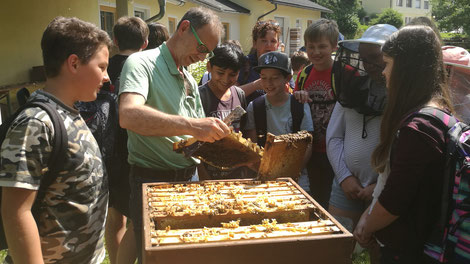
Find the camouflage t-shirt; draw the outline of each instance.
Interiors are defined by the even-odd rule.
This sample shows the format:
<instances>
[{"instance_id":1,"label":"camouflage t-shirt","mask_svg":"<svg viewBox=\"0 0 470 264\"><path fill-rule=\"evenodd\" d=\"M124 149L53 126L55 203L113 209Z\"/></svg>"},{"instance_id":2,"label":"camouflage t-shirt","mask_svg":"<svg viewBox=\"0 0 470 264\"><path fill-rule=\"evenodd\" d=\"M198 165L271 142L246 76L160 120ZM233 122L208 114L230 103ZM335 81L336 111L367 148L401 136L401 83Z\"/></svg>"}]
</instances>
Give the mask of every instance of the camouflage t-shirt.
<instances>
[{"instance_id":1,"label":"camouflage t-shirt","mask_svg":"<svg viewBox=\"0 0 470 264\"><path fill-rule=\"evenodd\" d=\"M100 263L103 259L105 254L104 245L104 228L107 211L108 195L107 183L103 171L100 152L96 142L84 121L77 110L67 106L51 95L42 91L36 91L32 97L48 100L55 106L64 121L68 136L68 149L65 161L59 175L46 192L44 203L46 208L41 211L37 222L41 241L42 251L45 263ZM23 188L37 191L45 171L51 151L51 143L54 136L54 129L51 120L44 110L35 107L24 110L14 121L1 148L0 171L0 186Z\"/></svg>"}]
</instances>

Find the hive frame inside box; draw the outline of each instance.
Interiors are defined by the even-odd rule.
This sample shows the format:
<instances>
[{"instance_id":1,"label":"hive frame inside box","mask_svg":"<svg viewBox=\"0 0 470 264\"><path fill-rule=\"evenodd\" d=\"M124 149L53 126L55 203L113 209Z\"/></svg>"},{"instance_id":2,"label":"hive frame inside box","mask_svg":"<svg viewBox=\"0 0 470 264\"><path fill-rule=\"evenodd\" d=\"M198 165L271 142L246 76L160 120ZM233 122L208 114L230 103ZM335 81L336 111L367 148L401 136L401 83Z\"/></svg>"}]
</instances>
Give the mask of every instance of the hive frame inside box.
<instances>
[{"instance_id":1,"label":"hive frame inside box","mask_svg":"<svg viewBox=\"0 0 470 264\"><path fill-rule=\"evenodd\" d=\"M293 263L297 261L334 264L346 263L350 262L353 245L353 235L346 229L323 208L294 181L290 178L278 178L277 181L288 181L300 191L317 209L316 213L320 214L322 218L330 220L341 230L342 234L330 234L326 235L271 238L255 240L221 241L221 242L168 245L157 247L151 245L150 228L149 205L147 197L147 186L152 185L179 184L188 184L188 182L176 182L172 183L164 182L143 184L143 246L142 251L143 263L202 263L206 264L215 263L235 263L253 264L268 263L272 264L279 263ZM190 183L219 182L251 182L255 179L210 180Z\"/></svg>"}]
</instances>

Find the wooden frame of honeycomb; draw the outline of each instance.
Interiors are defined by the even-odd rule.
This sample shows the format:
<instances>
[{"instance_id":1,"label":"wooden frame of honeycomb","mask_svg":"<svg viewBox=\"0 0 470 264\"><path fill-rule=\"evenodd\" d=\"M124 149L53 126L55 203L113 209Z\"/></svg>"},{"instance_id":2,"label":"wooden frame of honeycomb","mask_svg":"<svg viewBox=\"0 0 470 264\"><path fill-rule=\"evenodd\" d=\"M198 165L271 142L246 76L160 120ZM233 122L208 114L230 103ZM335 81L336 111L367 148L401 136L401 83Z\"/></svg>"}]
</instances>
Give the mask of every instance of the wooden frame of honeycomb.
<instances>
[{"instance_id":1,"label":"wooden frame of honeycomb","mask_svg":"<svg viewBox=\"0 0 470 264\"><path fill-rule=\"evenodd\" d=\"M231 261L224 258L223 263L263 263L271 258L270 263L286 263L292 259L303 260L311 259L311 255L309 245L325 249L319 251L318 259L328 259L328 262L318 263L341 263L348 258L352 249L352 235L334 219L290 178L282 178L275 181L262 182L249 179L241 180L206 181L194 183L166 183L144 184L143 189L144 244L143 255L148 264L154 261L161 263L181 263L178 261L190 261L194 263L220 263L221 259L216 258L212 259L213 255L221 256L222 252L233 255ZM291 248L284 258L279 256L271 259L272 255L260 255L258 251L264 252L279 247L280 251L273 255L282 253L281 247ZM334 247L343 245L340 253L333 253L323 247ZM296 254L304 250L305 256Z\"/></svg>"}]
</instances>

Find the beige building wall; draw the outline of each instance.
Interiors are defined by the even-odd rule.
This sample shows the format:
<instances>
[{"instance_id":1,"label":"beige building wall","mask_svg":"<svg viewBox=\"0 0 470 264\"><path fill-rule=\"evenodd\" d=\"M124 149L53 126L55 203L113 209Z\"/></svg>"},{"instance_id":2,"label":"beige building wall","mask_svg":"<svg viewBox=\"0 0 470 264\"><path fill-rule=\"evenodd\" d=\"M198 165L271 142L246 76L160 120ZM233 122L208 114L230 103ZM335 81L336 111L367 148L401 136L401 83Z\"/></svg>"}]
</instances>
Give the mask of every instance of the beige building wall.
<instances>
[{"instance_id":1,"label":"beige building wall","mask_svg":"<svg viewBox=\"0 0 470 264\"><path fill-rule=\"evenodd\" d=\"M369 15L374 13L377 14L381 13L384 10L382 9L390 8L390 2L393 1L397 1L395 0L362 0L362 5L364 9L367 13Z\"/></svg>"},{"instance_id":2,"label":"beige building wall","mask_svg":"<svg viewBox=\"0 0 470 264\"><path fill-rule=\"evenodd\" d=\"M402 7L396 5L396 0L393 1L395 1L394 5L394 9L401 13L403 15L404 23L405 24L409 22L412 18L422 16L426 16L431 17L431 7L429 4L429 9L424 9L424 5L423 0L420 0L420 5L421 6L417 7L417 0L413 0L411 1L412 7L406 7L406 0L403 0L403 6L400 6ZM430 0L429 3L431 2Z\"/></svg>"},{"instance_id":3,"label":"beige building wall","mask_svg":"<svg viewBox=\"0 0 470 264\"><path fill-rule=\"evenodd\" d=\"M403 15L404 24L405 24L414 17L425 16L431 17L431 0L428 1L429 4L427 9L424 8L424 0L411 0L411 7L407 7L407 0L362 0L362 5L367 13L368 15L373 14L377 14L381 13L384 9L392 7L393 9L397 11ZM401 6L397 5L401 2Z\"/></svg>"},{"instance_id":4,"label":"beige building wall","mask_svg":"<svg viewBox=\"0 0 470 264\"><path fill-rule=\"evenodd\" d=\"M250 16L240 20L240 41L245 52L248 52L252 46L252 39L251 32L256 22L258 17L274 9L274 5L266 1L231 0L234 2L252 11ZM309 20L313 21L319 19L321 16L321 12L307 9L304 9L278 5L277 10L262 18L262 20L273 19L276 17L284 18L284 34L285 38L288 37L288 29L296 26L298 18L300 23L302 35L306 28ZM286 46L286 51L288 51L289 46ZM301 45L304 45L302 37Z\"/></svg>"},{"instance_id":5,"label":"beige building wall","mask_svg":"<svg viewBox=\"0 0 470 264\"><path fill-rule=\"evenodd\" d=\"M52 19L57 16L74 16L97 25L101 28L100 10L101 6L117 9L116 0L3 0L0 12L0 34L1 38L0 61L0 86L29 82L31 67L43 65L40 44L42 34L45 28ZM266 1L232 0L238 4L250 10L252 14L239 14L217 13L229 30L229 39L235 39L240 41L245 52L249 51L252 45L251 31L258 17L274 9L274 5ZM309 21L313 21L320 18L321 12L311 10L278 5L278 9L262 19L284 18L284 37L288 37L288 29L300 25L302 36ZM127 14L132 17L135 11L141 12L146 18L156 15L159 11L158 0L119 0L118 4L127 3ZM174 28L187 10L198 5L188 1L181 6L176 5L177 1L167 0L165 16L159 22L169 27L173 24ZM305 44L302 37L301 45Z\"/></svg>"},{"instance_id":6,"label":"beige building wall","mask_svg":"<svg viewBox=\"0 0 470 264\"><path fill-rule=\"evenodd\" d=\"M57 16L75 16L83 20L98 24L99 20L98 2L93 0L4 0L0 9L0 33L1 39L0 58L0 86L20 83L29 81L30 69L34 66L43 65L40 44L43 31L52 19Z\"/></svg>"}]
</instances>

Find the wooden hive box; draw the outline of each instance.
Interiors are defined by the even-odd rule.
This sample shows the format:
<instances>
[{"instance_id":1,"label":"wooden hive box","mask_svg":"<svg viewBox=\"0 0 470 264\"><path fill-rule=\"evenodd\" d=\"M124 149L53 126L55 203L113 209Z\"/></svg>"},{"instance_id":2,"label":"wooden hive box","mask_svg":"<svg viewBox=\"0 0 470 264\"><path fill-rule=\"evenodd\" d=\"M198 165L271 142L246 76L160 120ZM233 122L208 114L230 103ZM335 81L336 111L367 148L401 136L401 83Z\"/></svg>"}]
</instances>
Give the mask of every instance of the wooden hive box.
<instances>
[{"instance_id":1,"label":"wooden hive box","mask_svg":"<svg viewBox=\"0 0 470 264\"><path fill-rule=\"evenodd\" d=\"M290 178L280 178L275 181L261 182L249 179L238 180L207 181L192 183L149 183L143 185L143 218L144 222L143 263L202 263L206 264L217 263L302 263L348 263L353 245L353 236ZM202 194L201 189L208 190L209 195ZM204 208L204 203L212 205ZM217 205L213 201L220 201ZM220 207L222 203L226 207Z\"/></svg>"}]
</instances>

